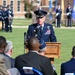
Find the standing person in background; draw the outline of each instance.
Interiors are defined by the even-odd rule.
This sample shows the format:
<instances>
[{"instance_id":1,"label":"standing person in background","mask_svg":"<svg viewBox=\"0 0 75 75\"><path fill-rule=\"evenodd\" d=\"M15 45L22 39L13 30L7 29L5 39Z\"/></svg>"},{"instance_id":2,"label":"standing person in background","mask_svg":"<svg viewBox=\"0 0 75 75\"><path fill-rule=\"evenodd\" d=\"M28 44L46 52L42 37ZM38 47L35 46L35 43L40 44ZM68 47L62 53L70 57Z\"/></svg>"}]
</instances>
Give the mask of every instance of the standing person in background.
<instances>
[{"instance_id":1,"label":"standing person in background","mask_svg":"<svg viewBox=\"0 0 75 75\"><path fill-rule=\"evenodd\" d=\"M72 27L72 12L73 12L72 8L70 4L68 4L68 6L66 10L67 16L67 27Z\"/></svg>"},{"instance_id":2,"label":"standing person in background","mask_svg":"<svg viewBox=\"0 0 75 75\"><path fill-rule=\"evenodd\" d=\"M5 31L8 32L8 16L7 9L4 5L3 7L3 20L5 24Z\"/></svg>"},{"instance_id":3,"label":"standing person in background","mask_svg":"<svg viewBox=\"0 0 75 75\"><path fill-rule=\"evenodd\" d=\"M68 61L61 64L61 75L74 75L75 73L75 46L73 46L71 54L72 56L72 58Z\"/></svg>"},{"instance_id":4,"label":"standing person in background","mask_svg":"<svg viewBox=\"0 0 75 75\"><path fill-rule=\"evenodd\" d=\"M2 25L2 13L3 15L2 10L2 5L0 5L0 21ZM2 26L2 31L3 29L3 24Z\"/></svg>"},{"instance_id":5,"label":"standing person in background","mask_svg":"<svg viewBox=\"0 0 75 75\"><path fill-rule=\"evenodd\" d=\"M62 10L60 4L58 4L56 10L56 27L60 27L58 28L62 27L60 26L61 22L61 18Z\"/></svg>"},{"instance_id":6,"label":"standing person in background","mask_svg":"<svg viewBox=\"0 0 75 75\"><path fill-rule=\"evenodd\" d=\"M28 38L32 36L36 37L40 40L41 39L45 41L43 42L56 42L57 40L55 35L54 30L52 25L45 22L45 17L47 13L47 12L42 9L37 9L39 10L34 11L35 16L36 14L36 19L37 23L31 24L29 27L27 32Z\"/></svg>"},{"instance_id":7,"label":"standing person in background","mask_svg":"<svg viewBox=\"0 0 75 75\"><path fill-rule=\"evenodd\" d=\"M8 23L9 31L12 32L12 24L13 18L14 14L13 16L13 11L11 9L11 5L7 5L7 9L8 17Z\"/></svg>"}]
</instances>

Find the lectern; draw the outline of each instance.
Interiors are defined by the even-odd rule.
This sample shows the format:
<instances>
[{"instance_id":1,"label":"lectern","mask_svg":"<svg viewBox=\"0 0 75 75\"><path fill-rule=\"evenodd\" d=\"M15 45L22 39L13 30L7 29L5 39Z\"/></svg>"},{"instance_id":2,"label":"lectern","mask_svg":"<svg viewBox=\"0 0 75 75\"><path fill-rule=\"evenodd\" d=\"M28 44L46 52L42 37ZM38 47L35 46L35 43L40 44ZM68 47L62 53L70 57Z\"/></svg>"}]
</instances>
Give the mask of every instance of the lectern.
<instances>
[{"instance_id":1,"label":"lectern","mask_svg":"<svg viewBox=\"0 0 75 75\"><path fill-rule=\"evenodd\" d=\"M46 57L50 58L52 64L54 64L54 58L60 58L60 55L61 43L57 42L46 42L46 46L47 48L45 54Z\"/></svg>"}]
</instances>

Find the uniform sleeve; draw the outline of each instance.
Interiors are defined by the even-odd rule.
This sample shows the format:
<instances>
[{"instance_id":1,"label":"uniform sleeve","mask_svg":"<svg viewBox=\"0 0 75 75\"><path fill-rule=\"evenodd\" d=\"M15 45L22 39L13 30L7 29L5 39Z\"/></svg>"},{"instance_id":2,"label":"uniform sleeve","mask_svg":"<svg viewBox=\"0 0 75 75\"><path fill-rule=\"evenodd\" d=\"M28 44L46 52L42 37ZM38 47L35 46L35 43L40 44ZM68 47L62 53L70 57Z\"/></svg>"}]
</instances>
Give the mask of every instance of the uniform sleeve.
<instances>
[{"instance_id":1,"label":"uniform sleeve","mask_svg":"<svg viewBox=\"0 0 75 75\"><path fill-rule=\"evenodd\" d=\"M57 37L56 39L55 33L53 27L53 26L50 27L51 33L50 38L50 42L57 42Z\"/></svg>"}]
</instances>

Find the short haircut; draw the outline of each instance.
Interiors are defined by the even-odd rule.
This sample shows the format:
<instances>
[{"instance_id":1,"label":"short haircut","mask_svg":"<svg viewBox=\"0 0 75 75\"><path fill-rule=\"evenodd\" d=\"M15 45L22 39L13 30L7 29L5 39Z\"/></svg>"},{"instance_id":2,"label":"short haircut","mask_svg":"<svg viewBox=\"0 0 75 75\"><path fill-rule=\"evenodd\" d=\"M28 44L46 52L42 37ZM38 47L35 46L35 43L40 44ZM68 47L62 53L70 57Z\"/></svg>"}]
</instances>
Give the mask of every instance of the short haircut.
<instances>
[{"instance_id":1,"label":"short haircut","mask_svg":"<svg viewBox=\"0 0 75 75\"><path fill-rule=\"evenodd\" d=\"M75 46L73 46L72 51L72 56L75 57Z\"/></svg>"},{"instance_id":2,"label":"short haircut","mask_svg":"<svg viewBox=\"0 0 75 75\"><path fill-rule=\"evenodd\" d=\"M10 41L8 40L6 41L7 45L4 52L6 53L10 51L13 47L13 43Z\"/></svg>"},{"instance_id":3,"label":"short haircut","mask_svg":"<svg viewBox=\"0 0 75 75\"><path fill-rule=\"evenodd\" d=\"M0 48L5 45L6 45L6 38L4 36L0 36Z\"/></svg>"}]
</instances>

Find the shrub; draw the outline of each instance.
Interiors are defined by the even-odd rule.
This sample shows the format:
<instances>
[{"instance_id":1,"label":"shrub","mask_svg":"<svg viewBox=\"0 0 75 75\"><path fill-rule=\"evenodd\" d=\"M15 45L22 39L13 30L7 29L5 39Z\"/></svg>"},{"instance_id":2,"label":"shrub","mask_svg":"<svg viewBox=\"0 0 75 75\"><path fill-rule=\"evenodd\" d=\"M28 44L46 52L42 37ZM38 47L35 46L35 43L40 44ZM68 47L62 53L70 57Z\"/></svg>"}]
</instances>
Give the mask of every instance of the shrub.
<instances>
[{"instance_id":1,"label":"shrub","mask_svg":"<svg viewBox=\"0 0 75 75\"><path fill-rule=\"evenodd\" d=\"M27 18L32 18L32 13L28 12L25 14L26 19Z\"/></svg>"}]
</instances>

